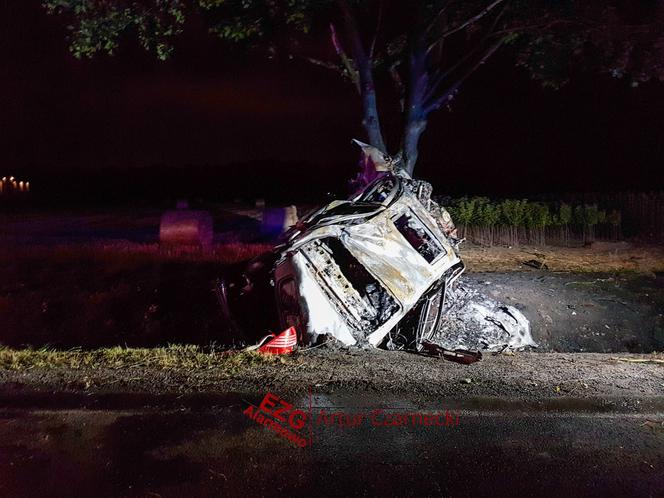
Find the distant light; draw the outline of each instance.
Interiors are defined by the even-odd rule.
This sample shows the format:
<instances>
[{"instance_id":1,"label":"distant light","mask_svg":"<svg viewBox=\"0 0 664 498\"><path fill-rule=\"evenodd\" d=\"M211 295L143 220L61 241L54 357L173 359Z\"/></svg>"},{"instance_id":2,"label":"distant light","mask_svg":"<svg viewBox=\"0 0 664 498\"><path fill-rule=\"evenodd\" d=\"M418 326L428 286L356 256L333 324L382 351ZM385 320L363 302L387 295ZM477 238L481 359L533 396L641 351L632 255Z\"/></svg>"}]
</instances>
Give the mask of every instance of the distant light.
<instances>
[{"instance_id":1,"label":"distant light","mask_svg":"<svg viewBox=\"0 0 664 498\"><path fill-rule=\"evenodd\" d=\"M0 181L0 194L12 196L10 195L17 193L29 192L30 188L30 182L23 180L18 180L13 176L8 177L4 176Z\"/></svg>"}]
</instances>

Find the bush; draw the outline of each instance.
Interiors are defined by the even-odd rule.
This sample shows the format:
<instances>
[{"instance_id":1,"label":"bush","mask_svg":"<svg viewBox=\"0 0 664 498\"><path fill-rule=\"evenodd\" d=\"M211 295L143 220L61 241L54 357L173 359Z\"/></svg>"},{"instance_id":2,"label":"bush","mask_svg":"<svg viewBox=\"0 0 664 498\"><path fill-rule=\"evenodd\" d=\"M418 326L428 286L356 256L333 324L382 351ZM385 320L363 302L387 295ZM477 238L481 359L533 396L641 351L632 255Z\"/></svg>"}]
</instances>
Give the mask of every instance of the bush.
<instances>
[{"instance_id":1,"label":"bush","mask_svg":"<svg viewBox=\"0 0 664 498\"><path fill-rule=\"evenodd\" d=\"M533 202L526 200L506 199L500 202L492 201L486 197L465 197L450 201L448 209L456 224L463 228L463 233L478 242L492 244L497 235L503 243L518 244L520 238L527 236L519 230L528 229L528 243L544 244L545 228L555 225L559 229L546 235L562 239L566 244L570 237L569 225L574 225L583 229L584 240L593 239L595 225L603 225L618 228L621 224L621 212L616 210L608 211L598 209L597 204L574 206L561 202L556 209L544 202ZM466 228L473 229L466 233ZM497 226L503 228L496 231ZM613 237L617 237L615 229Z\"/></svg>"},{"instance_id":2,"label":"bush","mask_svg":"<svg viewBox=\"0 0 664 498\"><path fill-rule=\"evenodd\" d=\"M455 223L462 226L469 226L473 220L475 208L476 200L475 198L470 199L463 197L455 202L449 209Z\"/></svg>"},{"instance_id":3,"label":"bush","mask_svg":"<svg viewBox=\"0 0 664 498\"><path fill-rule=\"evenodd\" d=\"M574 210L574 221L577 225L587 227L591 227L597 225L599 222L599 211L596 205L578 205Z\"/></svg>"},{"instance_id":4,"label":"bush","mask_svg":"<svg viewBox=\"0 0 664 498\"><path fill-rule=\"evenodd\" d=\"M559 224L564 225L569 225L572 221L572 208L569 204L561 203L558 214L558 220Z\"/></svg>"},{"instance_id":5,"label":"bush","mask_svg":"<svg viewBox=\"0 0 664 498\"><path fill-rule=\"evenodd\" d=\"M525 207L525 223L527 228L532 229L542 229L549 225L551 221L551 217L549 207L543 203L535 202L528 202Z\"/></svg>"},{"instance_id":6,"label":"bush","mask_svg":"<svg viewBox=\"0 0 664 498\"><path fill-rule=\"evenodd\" d=\"M493 227L498 223L501 213L500 206L491 202L488 198L478 198L476 203L475 214L474 218L477 225L485 227Z\"/></svg>"},{"instance_id":7,"label":"bush","mask_svg":"<svg viewBox=\"0 0 664 498\"><path fill-rule=\"evenodd\" d=\"M507 199L500 204L501 222L505 225L515 227L523 227L525 219L525 208L528 201L526 200L515 200Z\"/></svg>"}]
</instances>

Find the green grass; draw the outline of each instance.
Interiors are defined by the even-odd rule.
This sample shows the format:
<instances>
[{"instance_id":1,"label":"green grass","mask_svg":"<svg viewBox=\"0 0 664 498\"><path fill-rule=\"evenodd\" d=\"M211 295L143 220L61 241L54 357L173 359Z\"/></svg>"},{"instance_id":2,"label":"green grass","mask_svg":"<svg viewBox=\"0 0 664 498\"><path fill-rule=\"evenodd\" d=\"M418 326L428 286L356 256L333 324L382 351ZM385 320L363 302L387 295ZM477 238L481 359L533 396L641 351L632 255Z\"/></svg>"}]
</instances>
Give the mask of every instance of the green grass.
<instances>
[{"instance_id":1,"label":"green grass","mask_svg":"<svg viewBox=\"0 0 664 498\"><path fill-rule=\"evenodd\" d=\"M134 367L148 368L161 370L170 369L204 370L215 369L230 373L246 368L268 364L285 363L289 361L287 357L244 351L220 352L205 352L200 347L192 345L170 345L166 347L150 348L134 348L114 347L85 351L73 349L65 351L49 349L13 349L0 346L0 369L10 370L47 369L122 369Z\"/></svg>"}]
</instances>

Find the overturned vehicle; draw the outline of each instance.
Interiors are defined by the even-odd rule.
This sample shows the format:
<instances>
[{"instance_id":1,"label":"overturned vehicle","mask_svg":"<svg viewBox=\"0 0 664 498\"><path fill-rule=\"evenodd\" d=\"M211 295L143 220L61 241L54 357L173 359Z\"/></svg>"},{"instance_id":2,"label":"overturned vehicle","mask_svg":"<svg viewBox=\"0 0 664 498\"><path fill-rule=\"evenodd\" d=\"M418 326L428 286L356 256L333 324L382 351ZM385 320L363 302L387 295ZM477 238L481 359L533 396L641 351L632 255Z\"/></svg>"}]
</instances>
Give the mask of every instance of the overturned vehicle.
<instances>
[{"instance_id":1,"label":"overturned vehicle","mask_svg":"<svg viewBox=\"0 0 664 498\"><path fill-rule=\"evenodd\" d=\"M294 326L300 345L310 345L333 339L346 346L371 346L435 354L468 363L480 358L479 352L523 348L534 345L527 319L515 307L502 305L459 282L464 266L459 254L455 227L448 212L432 200L430 184L410 178L404 171L384 171L365 188L348 199L335 201L307 215L286 233L282 242L273 251L250 262L238 278L219 284L218 295L226 318L234 333L243 335L246 343L258 339L248 331L264 335L266 330L283 330Z\"/></svg>"}]
</instances>

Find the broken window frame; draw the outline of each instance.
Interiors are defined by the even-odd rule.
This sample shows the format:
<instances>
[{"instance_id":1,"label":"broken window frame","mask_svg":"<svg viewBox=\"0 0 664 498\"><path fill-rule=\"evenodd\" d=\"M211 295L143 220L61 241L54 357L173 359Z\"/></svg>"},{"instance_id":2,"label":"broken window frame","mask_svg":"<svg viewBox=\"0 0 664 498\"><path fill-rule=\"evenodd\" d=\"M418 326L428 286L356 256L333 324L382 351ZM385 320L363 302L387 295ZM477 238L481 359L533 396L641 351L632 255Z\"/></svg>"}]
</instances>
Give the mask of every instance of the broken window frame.
<instances>
[{"instance_id":1,"label":"broken window frame","mask_svg":"<svg viewBox=\"0 0 664 498\"><path fill-rule=\"evenodd\" d=\"M383 282L369 271L355 256L341 239L333 236L314 240L300 249L307 262L307 266L339 314L346 322L350 329L364 334L366 327L378 328L386 323L393 316L402 311L402 304ZM334 248L327 243L328 239L335 241L347 254L366 274L371 280L370 284L376 285L392 304L392 309L388 312L375 307L373 301L365 294L367 289L357 289L352 279L335 256ZM322 259L328 258L332 262L322 266L320 259L316 253L320 254L321 249L325 254ZM328 270L330 265L337 269L341 277L331 275ZM337 287L337 283L343 284L344 288L351 290L345 292ZM362 312L368 312L370 316L362 316ZM335 277L342 281L336 282Z\"/></svg>"},{"instance_id":2,"label":"broken window frame","mask_svg":"<svg viewBox=\"0 0 664 498\"><path fill-rule=\"evenodd\" d=\"M440 242L438 238L411 208L406 208L390 218L396 229L413 250L418 254L430 265L434 265L443 257L447 254L447 250L444 245ZM420 248L416 247L413 243L404 233L397 223L403 216L407 216L417 221L428 239L427 241L430 246L435 246L438 250L432 259L430 260L423 254Z\"/></svg>"},{"instance_id":3,"label":"broken window frame","mask_svg":"<svg viewBox=\"0 0 664 498\"><path fill-rule=\"evenodd\" d=\"M387 175L376 179L373 184L366 189L358 196L354 200L357 202L365 202L381 204L388 207L396 198L401 189L401 184L397 176ZM374 197L380 190L388 185L389 193L382 199L375 199Z\"/></svg>"}]
</instances>

